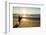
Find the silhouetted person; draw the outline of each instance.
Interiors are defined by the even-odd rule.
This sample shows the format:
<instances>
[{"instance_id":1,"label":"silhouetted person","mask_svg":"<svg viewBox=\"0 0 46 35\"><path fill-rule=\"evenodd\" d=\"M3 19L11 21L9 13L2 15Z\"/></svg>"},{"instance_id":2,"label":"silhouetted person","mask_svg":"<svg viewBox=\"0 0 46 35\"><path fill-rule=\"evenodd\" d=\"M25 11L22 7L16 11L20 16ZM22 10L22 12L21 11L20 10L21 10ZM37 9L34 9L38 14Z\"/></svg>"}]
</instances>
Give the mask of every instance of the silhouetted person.
<instances>
[{"instance_id":1,"label":"silhouetted person","mask_svg":"<svg viewBox=\"0 0 46 35\"><path fill-rule=\"evenodd\" d=\"M19 16L18 19L19 24L20 24L22 17Z\"/></svg>"},{"instance_id":2,"label":"silhouetted person","mask_svg":"<svg viewBox=\"0 0 46 35\"><path fill-rule=\"evenodd\" d=\"M17 27L15 28L19 27L22 17L18 16L18 20L19 24L16 23L16 24L13 28Z\"/></svg>"}]
</instances>

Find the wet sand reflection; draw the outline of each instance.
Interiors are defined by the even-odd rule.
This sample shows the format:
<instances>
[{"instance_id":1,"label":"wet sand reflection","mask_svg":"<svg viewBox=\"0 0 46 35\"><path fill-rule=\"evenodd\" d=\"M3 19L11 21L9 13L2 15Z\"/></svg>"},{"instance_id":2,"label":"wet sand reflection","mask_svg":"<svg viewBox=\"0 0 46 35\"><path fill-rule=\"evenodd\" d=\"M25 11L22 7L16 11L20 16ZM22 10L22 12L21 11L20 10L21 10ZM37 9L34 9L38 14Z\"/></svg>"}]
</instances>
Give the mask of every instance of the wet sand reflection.
<instances>
[{"instance_id":1,"label":"wet sand reflection","mask_svg":"<svg viewBox=\"0 0 46 35\"><path fill-rule=\"evenodd\" d=\"M38 17L37 19L33 18L30 19L24 18L23 17L21 21L19 25L19 22L17 20L19 19L13 19L13 25L15 26L17 22L19 26L17 27L40 27L40 19Z\"/></svg>"}]
</instances>

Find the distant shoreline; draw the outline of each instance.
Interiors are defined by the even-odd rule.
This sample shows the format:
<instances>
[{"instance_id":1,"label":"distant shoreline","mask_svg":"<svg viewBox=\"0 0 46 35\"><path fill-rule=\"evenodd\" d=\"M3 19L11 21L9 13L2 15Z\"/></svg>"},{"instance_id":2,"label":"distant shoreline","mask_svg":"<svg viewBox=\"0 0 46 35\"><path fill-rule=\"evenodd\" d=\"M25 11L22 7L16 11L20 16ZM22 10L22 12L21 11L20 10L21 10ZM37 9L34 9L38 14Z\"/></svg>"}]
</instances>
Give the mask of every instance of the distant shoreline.
<instances>
[{"instance_id":1,"label":"distant shoreline","mask_svg":"<svg viewBox=\"0 0 46 35\"><path fill-rule=\"evenodd\" d=\"M25 15L27 16L20 15L22 18L31 18L29 19L33 18L37 18L35 19L40 18L40 14L33 14L35 15L32 14L30 15ZM13 18L18 18L19 15L18 14L13 14Z\"/></svg>"}]
</instances>

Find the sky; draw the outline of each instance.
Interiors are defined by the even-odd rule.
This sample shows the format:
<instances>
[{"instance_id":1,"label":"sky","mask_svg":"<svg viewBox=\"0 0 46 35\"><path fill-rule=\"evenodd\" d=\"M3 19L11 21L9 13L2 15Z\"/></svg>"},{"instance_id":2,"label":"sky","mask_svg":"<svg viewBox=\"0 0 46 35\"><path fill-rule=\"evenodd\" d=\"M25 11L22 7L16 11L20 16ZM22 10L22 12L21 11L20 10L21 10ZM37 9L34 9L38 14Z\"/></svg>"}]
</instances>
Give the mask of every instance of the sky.
<instances>
[{"instance_id":1,"label":"sky","mask_svg":"<svg viewBox=\"0 0 46 35\"><path fill-rule=\"evenodd\" d=\"M14 7L13 14L40 14L40 8L36 8L30 7Z\"/></svg>"}]
</instances>

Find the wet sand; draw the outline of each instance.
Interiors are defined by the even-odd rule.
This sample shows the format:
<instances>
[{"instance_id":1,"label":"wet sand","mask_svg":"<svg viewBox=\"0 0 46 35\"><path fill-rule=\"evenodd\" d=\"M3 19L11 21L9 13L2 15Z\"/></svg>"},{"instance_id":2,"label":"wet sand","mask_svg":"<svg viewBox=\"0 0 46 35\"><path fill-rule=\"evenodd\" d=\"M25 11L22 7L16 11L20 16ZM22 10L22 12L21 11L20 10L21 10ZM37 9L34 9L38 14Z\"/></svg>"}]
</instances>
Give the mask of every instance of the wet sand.
<instances>
[{"instance_id":1,"label":"wet sand","mask_svg":"<svg viewBox=\"0 0 46 35\"><path fill-rule=\"evenodd\" d=\"M32 18L30 19L26 18L22 18L22 19L19 26L17 27L23 27L21 28L26 27L40 27L40 19L38 18ZM13 26L17 25L15 24L18 23L17 19L14 18L13 21Z\"/></svg>"}]
</instances>

